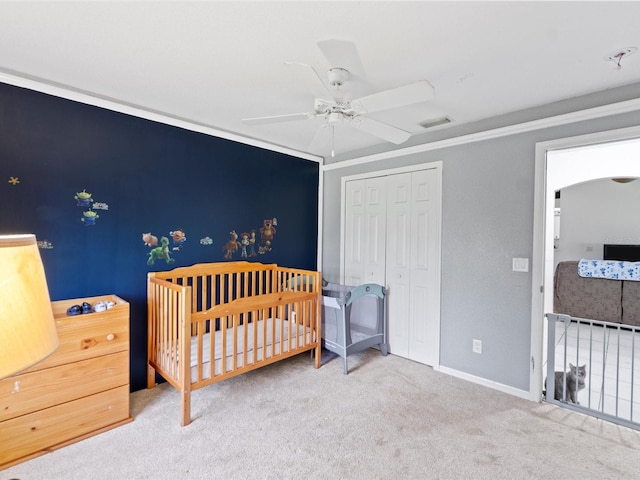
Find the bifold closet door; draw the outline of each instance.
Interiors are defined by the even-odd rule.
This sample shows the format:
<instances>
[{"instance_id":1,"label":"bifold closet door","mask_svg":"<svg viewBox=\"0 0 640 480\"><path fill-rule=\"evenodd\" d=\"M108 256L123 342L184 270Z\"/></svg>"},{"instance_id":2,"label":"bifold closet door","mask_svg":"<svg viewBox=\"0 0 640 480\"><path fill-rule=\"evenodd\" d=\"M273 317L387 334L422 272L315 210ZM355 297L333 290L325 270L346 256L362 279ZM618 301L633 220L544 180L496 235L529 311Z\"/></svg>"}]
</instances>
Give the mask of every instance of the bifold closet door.
<instances>
[{"instance_id":1,"label":"bifold closet door","mask_svg":"<svg viewBox=\"0 0 640 480\"><path fill-rule=\"evenodd\" d=\"M383 284L387 289L390 353L430 365L438 364L439 346L439 254L440 195L439 186L439 169L427 169L417 171L350 181L346 182L344 274L344 282L350 286L371 282Z\"/></svg>"},{"instance_id":2,"label":"bifold closet door","mask_svg":"<svg viewBox=\"0 0 640 480\"><path fill-rule=\"evenodd\" d=\"M440 209L439 173L434 169L412 173L412 235L410 263L411 287L411 305L409 346L411 359L433 366L439 363L440 281L439 263Z\"/></svg>"},{"instance_id":3,"label":"bifold closet door","mask_svg":"<svg viewBox=\"0 0 640 480\"><path fill-rule=\"evenodd\" d=\"M387 297L389 325L389 344L391 353L410 359L409 340L410 333L411 295L411 276L410 272L411 238L411 173L388 176L387 213L388 230L386 254L386 273L385 284L388 290Z\"/></svg>"},{"instance_id":4,"label":"bifold closet door","mask_svg":"<svg viewBox=\"0 0 640 480\"><path fill-rule=\"evenodd\" d=\"M346 183L345 253L344 284L356 286L365 283L376 283L384 285L385 279L386 206L386 196L385 177L376 177L371 179L350 181Z\"/></svg>"},{"instance_id":5,"label":"bifold closet door","mask_svg":"<svg viewBox=\"0 0 640 480\"><path fill-rule=\"evenodd\" d=\"M389 321L389 340L391 353L430 365L437 364L439 333L439 283L437 263L439 252L438 246L440 203L437 171L433 169L389 176L387 183L387 238L386 261L386 285L388 289Z\"/></svg>"}]
</instances>

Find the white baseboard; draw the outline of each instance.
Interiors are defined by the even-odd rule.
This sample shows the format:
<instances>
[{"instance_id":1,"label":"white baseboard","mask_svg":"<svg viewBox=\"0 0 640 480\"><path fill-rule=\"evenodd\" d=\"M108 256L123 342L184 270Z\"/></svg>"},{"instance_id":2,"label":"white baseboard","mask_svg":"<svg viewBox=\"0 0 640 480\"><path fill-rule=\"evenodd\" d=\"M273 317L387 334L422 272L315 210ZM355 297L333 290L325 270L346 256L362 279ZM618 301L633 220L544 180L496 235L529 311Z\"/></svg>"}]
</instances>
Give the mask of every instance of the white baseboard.
<instances>
[{"instance_id":1,"label":"white baseboard","mask_svg":"<svg viewBox=\"0 0 640 480\"><path fill-rule=\"evenodd\" d=\"M436 368L437 371L468 381L484 386L527 400L532 400L529 391L519 389L480 377L476 376L453 369L441 365Z\"/></svg>"}]
</instances>

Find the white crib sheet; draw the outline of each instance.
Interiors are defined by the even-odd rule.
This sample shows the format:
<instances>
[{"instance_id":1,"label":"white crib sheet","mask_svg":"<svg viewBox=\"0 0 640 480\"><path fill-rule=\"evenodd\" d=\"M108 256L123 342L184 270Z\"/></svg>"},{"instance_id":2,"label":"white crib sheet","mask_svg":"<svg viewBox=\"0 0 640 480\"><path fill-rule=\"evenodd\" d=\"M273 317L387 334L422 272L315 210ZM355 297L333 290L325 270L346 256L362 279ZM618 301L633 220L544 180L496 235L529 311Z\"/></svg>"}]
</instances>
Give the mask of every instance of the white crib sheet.
<instances>
[{"instance_id":1,"label":"white crib sheet","mask_svg":"<svg viewBox=\"0 0 640 480\"><path fill-rule=\"evenodd\" d=\"M264 326L265 320L258 320L257 331L258 338L254 347L254 324L249 322L247 332L247 365L262 361L267 358L287 352L312 341L310 329L301 325L297 325L297 331L298 339L295 338L295 332L289 337L289 321L276 319L275 324L275 343L273 339L273 318L266 319L267 339L266 346L263 339L264 335ZM245 325L239 325L237 329L237 342L236 350L232 352L233 338L233 328L226 329L226 371L233 369L233 356L236 355L236 368L243 367L244 355L244 331ZM210 332L202 335L202 379L211 378L211 349ZM222 374L222 331L218 330L215 334L215 375ZM198 379L198 337L194 336L191 340L191 381ZM306 342L303 340L306 330ZM282 324L283 333L280 332Z\"/></svg>"}]
</instances>

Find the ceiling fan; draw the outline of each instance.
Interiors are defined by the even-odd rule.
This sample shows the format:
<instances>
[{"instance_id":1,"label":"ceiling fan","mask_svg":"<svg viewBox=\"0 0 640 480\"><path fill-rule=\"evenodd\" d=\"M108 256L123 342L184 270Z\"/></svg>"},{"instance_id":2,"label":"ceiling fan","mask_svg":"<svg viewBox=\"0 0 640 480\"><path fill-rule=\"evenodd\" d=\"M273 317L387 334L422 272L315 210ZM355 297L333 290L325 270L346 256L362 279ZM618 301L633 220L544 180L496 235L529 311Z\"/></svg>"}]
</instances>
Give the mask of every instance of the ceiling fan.
<instances>
[{"instance_id":1,"label":"ceiling fan","mask_svg":"<svg viewBox=\"0 0 640 480\"><path fill-rule=\"evenodd\" d=\"M352 79L357 79L362 70L361 63L353 42L338 40L318 41L318 46L331 66L327 73L327 84L311 65L295 62L284 62L288 65L299 69L309 78L314 96L313 109L307 112L242 119L244 123L251 125L267 124L319 118L324 119L324 123L318 131L311 144L312 148L324 128L330 127L332 135L331 155L335 156L333 137L336 127L345 123L361 131L395 144L401 144L410 138L411 133L367 116L367 114L401 107L434 99L434 90L430 83L424 80L349 100L347 93L342 87Z\"/></svg>"}]
</instances>

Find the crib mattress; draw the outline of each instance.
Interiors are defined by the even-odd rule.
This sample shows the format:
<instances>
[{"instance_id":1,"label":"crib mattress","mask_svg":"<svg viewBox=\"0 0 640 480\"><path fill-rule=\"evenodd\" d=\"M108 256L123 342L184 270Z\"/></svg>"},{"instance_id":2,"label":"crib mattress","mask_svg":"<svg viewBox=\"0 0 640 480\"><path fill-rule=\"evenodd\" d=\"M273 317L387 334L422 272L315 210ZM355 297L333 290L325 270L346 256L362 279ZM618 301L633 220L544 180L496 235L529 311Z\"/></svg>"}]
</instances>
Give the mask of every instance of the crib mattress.
<instances>
[{"instance_id":1,"label":"crib mattress","mask_svg":"<svg viewBox=\"0 0 640 480\"><path fill-rule=\"evenodd\" d=\"M273 339L274 323L272 318L257 321L257 342L254 338L254 323L248 324L247 333L247 346L246 363L250 365L295 349L308 344L312 341L310 328L295 324L291 336L289 332L290 321L275 319L275 340ZM237 329L237 339L235 351L233 351L233 328L226 329L225 333L219 330L214 332L214 374L219 376L222 372L222 336L226 334L225 371L232 371L234 355L236 359L236 368L244 367L244 331L245 325L239 325ZM211 333L207 333L202 336L202 378L198 377L198 336L191 337L191 382L211 377L211 352L212 348ZM266 323L266 345L264 339L265 321Z\"/></svg>"}]
</instances>

